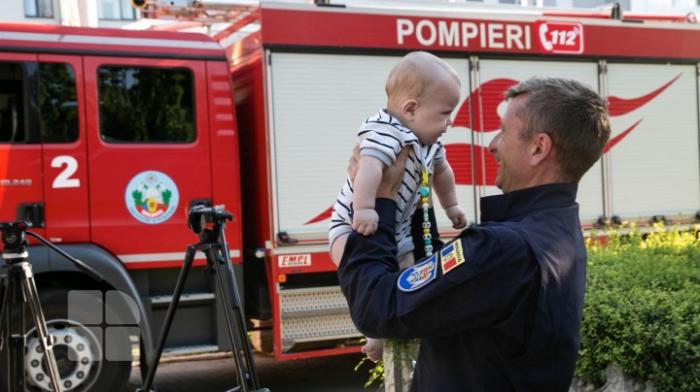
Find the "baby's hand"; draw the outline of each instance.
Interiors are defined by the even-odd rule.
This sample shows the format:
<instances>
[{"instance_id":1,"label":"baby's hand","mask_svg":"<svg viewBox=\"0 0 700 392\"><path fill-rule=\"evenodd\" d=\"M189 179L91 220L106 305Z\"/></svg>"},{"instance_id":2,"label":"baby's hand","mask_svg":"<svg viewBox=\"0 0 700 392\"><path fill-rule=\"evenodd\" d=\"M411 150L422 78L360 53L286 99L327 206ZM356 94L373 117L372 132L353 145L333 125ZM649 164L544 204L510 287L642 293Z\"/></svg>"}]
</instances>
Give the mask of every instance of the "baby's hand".
<instances>
[{"instance_id":1,"label":"baby's hand","mask_svg":"<svg viewBox=\"0 0 700 392\"><path fill-rule=\"evenodd\" d=\"M454 206L450 207L445 210L446 214L453 224L453 228L458 229L462 229L466 227L467 223L466 215L463 210L458 204Z\"/></svg>"},{"instance_id":2,"label":"baby's hand","mask_svg":"<svg viewBox=\"0 0 700 392\"><path fill-rule=\"evenodd\" d=\"M360 209L354 210L353 217L353 222L352 226L354 230L361 234L366 235L371 235L376 231L378 222L378 216L377 212L373 209L368 208L366 209Z\"/></svg>"}]
</instances>

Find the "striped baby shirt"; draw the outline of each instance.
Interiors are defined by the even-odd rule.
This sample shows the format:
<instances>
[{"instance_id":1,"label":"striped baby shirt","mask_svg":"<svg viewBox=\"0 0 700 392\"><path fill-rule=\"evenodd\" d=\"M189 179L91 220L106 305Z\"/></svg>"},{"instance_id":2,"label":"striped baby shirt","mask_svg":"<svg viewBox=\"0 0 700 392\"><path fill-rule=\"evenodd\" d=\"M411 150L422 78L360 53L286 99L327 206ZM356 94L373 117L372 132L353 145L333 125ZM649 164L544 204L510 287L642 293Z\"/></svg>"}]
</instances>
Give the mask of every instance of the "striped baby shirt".
<instances>
[{"instance_id":1,"label":"striped baby shirt","mask_svg":"<svg viewBox=\"0 0 700 392\"><path fill-rule=\"evenodd\" d=\"M381 109L378 113L365 120L357 133L361 156L371 156L378 159L388 166L394 163L402 149L407 146L411 147L408 156L402 181L395 200L397 204L396 225L396 239L398 250L398 257L413 250L413 244L411 236L411 219L420 198L418 193L421 179L421 171L425 166L431 176L435 163L445 159L444 147L440 141L431 145L422 145L416 135L408 128L402 125L399 120L387 113L385 109ZM352 231L353 199L353 184L348 176L345 181L338 195L334 204L329 227L329 241L330 247L339 236Z\"/></svg>"}]
</instances>

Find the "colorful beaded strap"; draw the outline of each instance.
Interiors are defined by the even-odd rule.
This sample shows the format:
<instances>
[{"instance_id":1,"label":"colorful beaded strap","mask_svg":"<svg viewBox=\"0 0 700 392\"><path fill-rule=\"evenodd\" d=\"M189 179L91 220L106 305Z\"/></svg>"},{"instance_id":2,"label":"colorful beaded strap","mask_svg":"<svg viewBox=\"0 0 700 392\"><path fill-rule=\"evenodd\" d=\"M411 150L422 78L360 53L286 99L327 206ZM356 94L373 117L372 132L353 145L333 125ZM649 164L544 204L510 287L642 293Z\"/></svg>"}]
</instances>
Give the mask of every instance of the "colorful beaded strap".
<instances>
[{"instance_id":1,"label":"colorful beaded strap","mask_svg":"<svg viewBox=\"0 0 700 392\"><path fill-rule=\"evenodd\" d=\"M423 224L422 222L423 231L424 247L426 256L432 256L433 252L431 229L431 223L429 217L429 197L430 193L429 182L429 174L427 169L423 169L421 177L420 195L421 199L420 198L423 214Z\"/></svg>"}]
</instances>

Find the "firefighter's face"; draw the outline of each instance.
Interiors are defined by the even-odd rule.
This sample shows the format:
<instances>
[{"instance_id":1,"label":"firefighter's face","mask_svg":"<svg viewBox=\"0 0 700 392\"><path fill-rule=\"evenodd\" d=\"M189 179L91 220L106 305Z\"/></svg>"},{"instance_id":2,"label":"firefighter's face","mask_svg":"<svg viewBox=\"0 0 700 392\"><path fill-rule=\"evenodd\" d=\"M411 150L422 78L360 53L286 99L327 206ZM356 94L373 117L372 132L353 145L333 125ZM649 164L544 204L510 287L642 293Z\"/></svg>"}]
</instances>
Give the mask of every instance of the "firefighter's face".
<instances>
[{"instance_id":1,"label":"firefighter's face","mask_svg":"<svg viewBox=\"0 0 700 392\"><path fill-rule=\"evenodd\" d=\"M422 144L427 145L435 143L446 131L448 127L452 125L452 113L458 103L460 96L459 85L457 81L450 77L438 82L424 93L420 98L416 100L416 104L412 122L409 126L414 132Z\"/></svg>"},{"instance_id":2,"label":"firefighter's face","mask_svg":"<svg viewBox=\"0 0 700 392\"><path fill-rule=\"evenodd\" d=\"M506 193L527 187L530 177L530 167L528 153L531 142L522 136L523 122L519 114L526 101L526 96L520 95L511 100L501 121L501 130L489 145L489 150L493 155L498 164L498 169L496 181L496 186Z\"/></svg>"}]
</instances>

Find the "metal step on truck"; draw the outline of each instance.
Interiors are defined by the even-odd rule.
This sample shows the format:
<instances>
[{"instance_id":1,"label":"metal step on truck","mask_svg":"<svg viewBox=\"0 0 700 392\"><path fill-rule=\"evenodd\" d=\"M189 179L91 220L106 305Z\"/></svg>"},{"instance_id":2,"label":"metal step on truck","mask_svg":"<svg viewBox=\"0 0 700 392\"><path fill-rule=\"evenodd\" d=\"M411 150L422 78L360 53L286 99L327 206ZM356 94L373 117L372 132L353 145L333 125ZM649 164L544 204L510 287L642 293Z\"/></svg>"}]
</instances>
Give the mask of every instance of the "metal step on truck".
<instances>
[{"instance_id":1,"label":"metal step on truck","mask_svg":"<svg viewBox=\"0 0 700 392\"><path fill-rule=\"evenodd\" d=\"M133 361L151 356L187 245L196 241L186 226L186 210L193 203L223 204L236 217L226 230L232 261L259 348L282 360L359 352L361 337L350 320L327 249L326 233L332 204L343 180L358 124L385 104L384 80L401 55L413 50L428 50L447 60L459 73L462 92L452 126L442 140L457 181L458 196L471 222L479 222L478 197L499 192L494 184L496 165L486 148L499 129L499 115L504 112L503 90L533 75L575 78L607 97L614 131L603 158L581 181L578 196L584 230L612 220L634 221L643 226L656 219L679 225L695 222L700 204L700 177L698 75L700 28L683 16L654 16L471 5L466 3L376 2L305 3L149 1L142 3L147 18L126 29L97 29L0 23L0 221L30 220L37 231L98 270L106 279L98 284L37 244L29 251L50 329L87 345L87 368L69 352L78 348L64 341L58 351L61 374L74 391L118 391L126 382ZM220 302L200 253L188 281L166 347L171 354L228 350ZM130 297L133 316L128 321L104 317L88 322L70 309L71 294L99 293L106 307L115 291ZM41 368L28 372L28 391L49 391ZM115 361L108 356L111 343L133 347L133 357ZM443 237L454 234L439 208L438 221Z\"/></svg>"}]
</instances>

